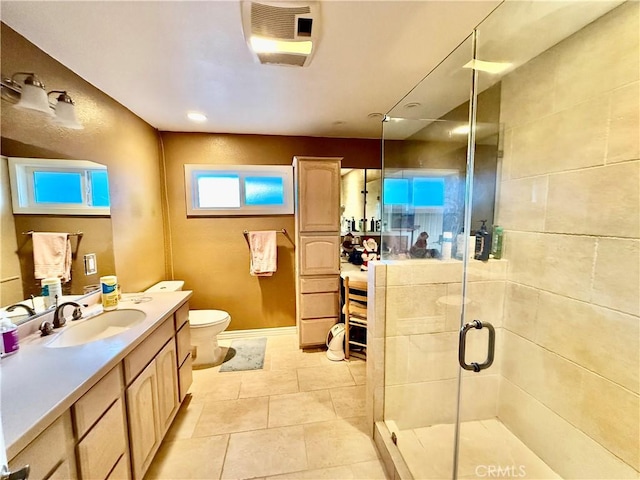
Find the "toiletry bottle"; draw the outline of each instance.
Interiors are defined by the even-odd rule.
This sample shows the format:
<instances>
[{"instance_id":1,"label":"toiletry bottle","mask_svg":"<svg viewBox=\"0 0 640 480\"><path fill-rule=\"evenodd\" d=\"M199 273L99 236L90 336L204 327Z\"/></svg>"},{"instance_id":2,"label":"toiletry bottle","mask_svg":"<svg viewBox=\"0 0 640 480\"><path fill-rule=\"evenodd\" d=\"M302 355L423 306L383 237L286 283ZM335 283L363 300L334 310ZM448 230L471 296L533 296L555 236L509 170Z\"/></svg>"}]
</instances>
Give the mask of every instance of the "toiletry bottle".
<instances>
[{"instance_id":1,"label":"toiletry bottle","mask_svg":"<svg viewBox=\"0 0 640 480\"><path fill-rule=\"evenodd\" d=\"M61 282L60 278L54 277L44 278L41 282L42 290L42 294L44 302L45 309L49 308L53 305L55 305L55 297L58 296L58 300L61 300L62 294Z\"/></svg>"},{"instance_id":2,"label":"toiletry bottle","mask_svg":"<svg viewBox=\"0 0 640 480\"><path fill-rule=\"evenodd\" d=\"M118 306L119 301L118 298L118 292L117 277L112 275L110 276L106 276L100 277L101 290L102 294L102 306L105 311L111 310L115 310Z\"/></svg>"},{"instance_id":3,"label":"toiletry bottle","mask_svg":"<svg viewBox=\"0 0 640 480\"><path fill-rule=\"evenodd\" d=\"M451 258L452 250L453 236L452 232L443 232L442 237L442 249L441 260L450 260Z\"/></svg>"},{"instance_id":4,"label":"toiletry bottle","mask_svg":"<svg viewBox=\"0 0 640 480\"><path fill-rule=\"evenodd\" d=\"M0 321L0 329L2 340L2 356L10 355L18 351L19 347L19 342L17 326L8 319L3 312Z\"/></svg>"},{"instance_id":5,"label":"toiletry bottle","mask_svg":"<svg viewBox=\"0 0 640 480\"><path fill-rule=\"evenodd\" d=\"M370 232L374 232L375 230L375 225L376 225L374 217L372 217L370 223Z\"/></svg>"},{"instance_id":6,"label":"toiletry bottle","mask_svg":"<svg viewBox=\"0 0 640 480\"><path fill-rule=\"evenodd\" d=\"M504 230L503 227L495 226L494 229L492 241L492 250L491 252L494 259L501 259L502 254Z\"/></svg>"},{"instance_id":7,"label":"toiletry bottle","mask_svg":"<svg viewBox=\"0 0 640 480\"><path fill-rule=\"evenodd\" d=\"M486 222L488 220L481 220L482 224L479 231L476 232L475 239L475 253L474 258L478 260L484 261L488 261L491 248L491 234L487 231Z\"/></svg>"},{"instance_id":8,"label":"toiletry bottle","mask_svg":"<svg viewBox=\"0 0 640 480\"><path fill-rule=\"evenodd\" d=\"M355 219L352 215L351 224L351 231L359 231L356 228L356 224Z\"/></svg>"}]
</instances>

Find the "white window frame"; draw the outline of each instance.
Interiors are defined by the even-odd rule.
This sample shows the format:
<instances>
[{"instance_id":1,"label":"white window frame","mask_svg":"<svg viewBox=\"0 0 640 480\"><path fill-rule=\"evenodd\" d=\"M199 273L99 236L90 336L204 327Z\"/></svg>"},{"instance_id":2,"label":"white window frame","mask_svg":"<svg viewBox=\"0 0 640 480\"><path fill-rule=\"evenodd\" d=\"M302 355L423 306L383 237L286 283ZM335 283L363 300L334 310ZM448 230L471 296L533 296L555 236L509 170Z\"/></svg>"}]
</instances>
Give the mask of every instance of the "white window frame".
<instances>
[{"instance_id":1,"label":"white window frame","mask_svg":"<svg viewBox=\"0 0 640 480\"><path fill-rule=\"evenodd\" d=\"M270 215L292 215L294 211L293 190L293 166L258 166L199 164L185 164L185 187L187 216L227 216ZM234 208L199 207L198 202L198 188L197 177L203 174L235 174L239 176L240 182L240 207ZM284 199L283 205L271 206L250 206L244 204L244 181L245 177L279 177L283 179Z\"/></svg>"},{"instance_id":2,"label":"white window frame","mask_svg":"<svg viewBox=\"0 0 640 480\"><path fill-rule=\"evenodd\" d=\"M33 158L8 157L10 184L13 210L13 214L38 214L110 216L110 207L95 207L91 205L91 198L90 183L87 178L90 171L107 170L107 166L86 160L45 159ZM83 178L82 193L82 204L36 203L33 181L33 174L35 170L42 171L69 173L81 173Z\"/></svg>"}]
</instances>

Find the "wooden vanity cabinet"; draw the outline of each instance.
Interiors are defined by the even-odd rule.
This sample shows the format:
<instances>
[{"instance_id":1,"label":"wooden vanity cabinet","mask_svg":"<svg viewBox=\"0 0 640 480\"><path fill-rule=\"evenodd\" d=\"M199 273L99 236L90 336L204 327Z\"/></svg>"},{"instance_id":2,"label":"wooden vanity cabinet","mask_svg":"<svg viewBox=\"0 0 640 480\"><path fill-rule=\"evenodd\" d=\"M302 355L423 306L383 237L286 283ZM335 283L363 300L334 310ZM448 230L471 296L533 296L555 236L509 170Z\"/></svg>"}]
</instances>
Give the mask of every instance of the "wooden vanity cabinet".
<instances>
[{"instance_id":1,"label":"wooden vanity cabinet","mask_svg":"<svg viewBox=\"0 0 640 480\"><path fill-rule=\"evenodd\" d=\"M30 478L48 480L115 480L142 479L150 465L184 398L191 383L191 353L188 318L188 303L184 303L173 315L169 316L141 343L94 385L62 415L51 424L9 462L10 469L17 469L28 464L31 468Z\"/></svg>"},{"instance_id":2,"label":"wooden vanity cabinet","mask_svg":"<svg viewBox=\"0 0 640 480\"><path fill-rule=\"evenodd\" d=\"M296 190L296 315L300 348L325 345L329 329L339 320L339 280L340 266L339 259L340 237L340 179L341 158L315 157L294 157L294 166Z\"/></svg>"},{"instance_id":3,"label":"wooden vanity cabinet","mask_svg":"<svg viewBox=\"0 0 640 480\"><path fill-rule=\"evenodd\" d=\"M125 378L127 382L126 400L129 424L129 438L133 478L141 480L150 465L179 407L178 370L174 318L168 318L165 322L130 354L125 359Z\"/></svg>"}]
</instances>

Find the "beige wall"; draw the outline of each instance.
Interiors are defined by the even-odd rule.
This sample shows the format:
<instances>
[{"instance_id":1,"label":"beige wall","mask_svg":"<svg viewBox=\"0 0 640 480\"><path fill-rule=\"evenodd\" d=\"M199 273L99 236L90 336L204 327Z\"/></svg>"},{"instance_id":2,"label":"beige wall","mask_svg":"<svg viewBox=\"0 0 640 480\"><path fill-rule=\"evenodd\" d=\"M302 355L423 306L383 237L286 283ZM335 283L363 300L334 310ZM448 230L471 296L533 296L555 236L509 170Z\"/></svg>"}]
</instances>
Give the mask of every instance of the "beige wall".
<instances>
[{"instance_id":1,"label":"beige wall","mask_svg":"<svg viewBox=\"0 0 640 480\"><path fill-rule=\"evenodd\" d=\"M112 274L115 256L115 269L124 291L136 291L164 278L165 270L158 137L156 131L148 124L39 49L3 23L1 29L2 55L1 63L3 76L20 71L34 71L50 89L65 88L75 101L80 120L85 126L85 130L71 130L53 126L38 112L15 110L6 100L1 101L2 154L34 156L33 152L52 152L60 158L85 159L104 164L108 167L112 202L111 211L112 232L83 225L87 233L82 240L82 248L98 253L113 246L112 260L99 263L99 274ZM76 231L76 222L61 218L46 225L39 225L36 217L30 217L20 226L16 225L19 234L20 227L38 229L50 228L59 231ZM2 237L17 234L3 230ZM74 266L80 266L81 257ZM16 241L21 245L22 237Z\"/></svg>"},{"instance_id":2,"label":"beige wall","mask_svg":"<svg viewBox=\"0 0 640 480\"><path fill-rule=\"evenodd\" d=\"M184 163L244 165L291 165L294 155L309 156L344 156L343 166L358 168L380 168L380 142L376 140L359 140L301 137L178 133L162 132L162 138L166 163L173 278L186 280L185 287L194 291L190 306L197 309L221 309L229 312L232 318L229 330L266 328L295 325L294 247L283 235L278 235L278 270L273 277L254 277L249 275L249 251L243 235L244 230L279 230L284 228L295 239L294 215L276 216L211 217L186 218L184 175Z\"/></svg>"},{"instance_id":3,"label":"beige wall","mask_svg":"<svg viewBox=\"0 0 640 480\"><path fill-rule=\"evenodd\" d=\"M501 121L506 125L506 135L497 223L505 227L505 256L509 263L505 308L503 365L498 413L503 422L563 478L636 478L640 463L639 373L640 309L639 297L640 233L639 90L639 3L630 1L524 65L503 80Z\"/></svg>"}]
</instances>

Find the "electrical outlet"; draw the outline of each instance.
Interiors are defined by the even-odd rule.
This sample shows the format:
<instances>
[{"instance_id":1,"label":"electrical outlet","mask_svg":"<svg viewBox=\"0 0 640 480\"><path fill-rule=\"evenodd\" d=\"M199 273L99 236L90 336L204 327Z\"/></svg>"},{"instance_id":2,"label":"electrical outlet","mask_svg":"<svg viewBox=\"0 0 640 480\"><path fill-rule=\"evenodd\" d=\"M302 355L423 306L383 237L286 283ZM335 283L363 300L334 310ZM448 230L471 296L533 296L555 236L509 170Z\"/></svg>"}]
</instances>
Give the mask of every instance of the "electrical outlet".
<instances>
[{"instance_id":1,"label":"electrical outlet","mask_svg":"<svg viewBox=\"0 0 640 480\"><path fill-rule=\"evenodd\" d=\"M92 275L97 273L97 259L95 253L92 253L84 255L84 263L85 275Z\"/></svg>"}]
</instances>

